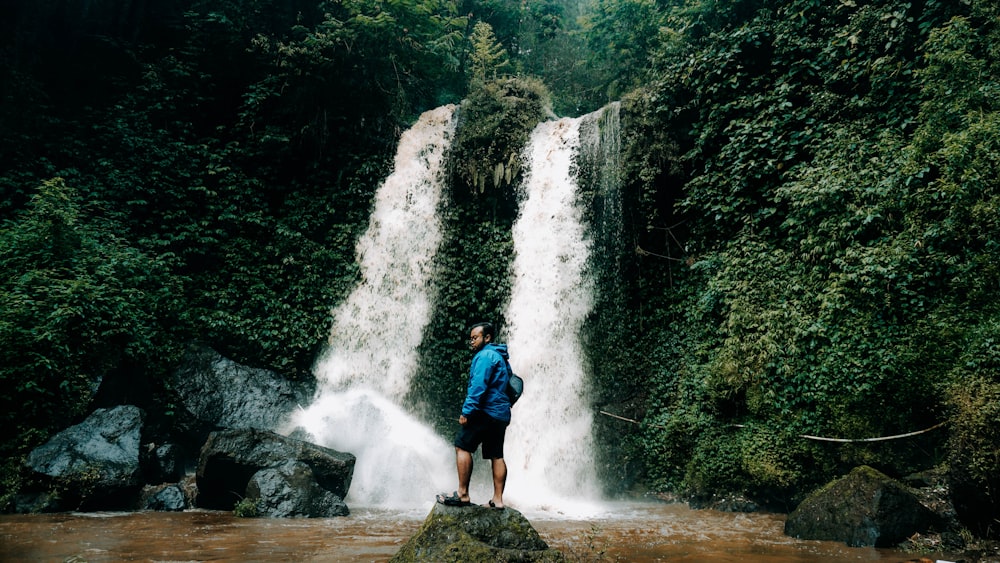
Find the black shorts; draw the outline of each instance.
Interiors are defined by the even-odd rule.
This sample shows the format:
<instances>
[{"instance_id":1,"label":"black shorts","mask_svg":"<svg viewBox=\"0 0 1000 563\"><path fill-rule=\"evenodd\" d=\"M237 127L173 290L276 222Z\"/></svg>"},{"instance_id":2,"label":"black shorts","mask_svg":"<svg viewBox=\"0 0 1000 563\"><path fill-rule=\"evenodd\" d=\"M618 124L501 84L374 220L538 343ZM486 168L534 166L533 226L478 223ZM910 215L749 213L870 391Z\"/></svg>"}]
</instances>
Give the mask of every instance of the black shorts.
<instances>
[{"instance_id":1,"label":"black shorts","mask_svg":"<svg viewBox=\"0 0 1000 563\"><path fill-rule=\"evenodd\" d=\"M475 412L467 418L467 423L460 429L453 444L464 451L473 452L482 444L482 459L494 459L503 458L503 450L506 426L510 423L495 419L481 412Z\"/></svg>"}]
</instances>

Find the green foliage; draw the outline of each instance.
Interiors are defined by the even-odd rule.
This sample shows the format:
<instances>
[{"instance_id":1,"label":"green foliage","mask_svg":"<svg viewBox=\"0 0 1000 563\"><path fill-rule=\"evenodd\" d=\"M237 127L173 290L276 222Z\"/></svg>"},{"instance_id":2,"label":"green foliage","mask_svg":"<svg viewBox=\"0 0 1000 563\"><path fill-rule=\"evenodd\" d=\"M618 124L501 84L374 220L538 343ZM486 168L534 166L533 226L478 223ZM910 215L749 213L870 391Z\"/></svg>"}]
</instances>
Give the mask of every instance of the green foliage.
<instances>
[{"instance_id":1,"label":"green foliage","mask_svg":"<svg viewBox=\"0 0 1000 563\"><path fill-rule=\"evenodd\" d=\"M766 501L780 502L791 496L791 492L802 488L803 470L799 457L804 453L802 442L780 434L746 428L721 431L710 431L700 436L685 474L685 484L690 495L708 497L721 491L741 491L754 498Z\"/></svg>"},{"instance_id":2,"label":"green foliage","mask_svg":"<svg viewBox=\"0 0 1000 563\"><path fill-rule=\"evenodd\" d=\"M376 120L388 109L389 115L397 118L412 115L414 109L440 103L444 83L456 81L465 19L458 16L456 4L447 0L427 0L419 2L374 2L367 0L354 0L347 2L322 2L322 20L310 26L305 22L292 28L288 39L260 34L254 41L254 47L270 60L273 70L264 77L250 99L255 107L267 111L267 105L275 105L284 112L297 112L299 120L310 120L314 134L323 134L326 127L319 120L330 119L315 110L326 108L350 122L363 115ZM339 76L337 81L326 80L330 76Z\"/></svg>"},{"instance_id":3,"label":"green foliage","mask_svg":"<svg viewBox=\"0 0 1000 563\"><path fill-rule=\"evenodd\" d=\"M470 187L474 193L483 194L488 187L497 190L510 188L518 183L523 165L521 151L533 129L550 110L548 92L539 81L520 78L493 80L471 93L460 109L460 121L451 152L450 161L456 180Z\"/></svg>"},{"instance_id":4,"label":"green foliage","mask_svg":"<svg viewBox=\"0 0 1000 563\"><path fill-rule=\"evenodd\" d=\"M259 517L258 499L250 498L242 498L235 506L233 512L234 515L239 518L254 518Z\"/></svg>"},{"instance_id":5,"label":"green foliage","mask_svg":"<svg viewBox=\"0 0 1000 563\"><path fill-rule=\"evenodd\" d=\"M912 441L818 449L782 435L806 434L856 438L895 434L930 427L929 413L941 413L942 389L955 378L975 311L995 311L995 298L982 282L996 277L995 181L997 124L993 116L997 70L985 55L997 44L994 26L933 1L922 6L893 2L863 5L791 1L768 6L752 3L695 3L665 16L672 34L658 46L656 81L642 91L642 119L689 133L676 139L685 157L677 164L648 162L629 174L647 186L640 217L650 225L669 225L664 206L676 192L669 182L678 169L688 175L678 210L684 215L692 276L670 277L676 296L673 315L651 307L647 318L666 323L678 332L658 346L673 365L656 372L645 437L650 479L659 486L699 493L729 491L781 497L863 462L905 473L940 461ZM664 252L642 258L640 288L664 284ZM731 423L748 424L744 431L723 430ZM783 444L780 452L763 446L770 441ZM943 434L928 435L935 445Z\"/></svg>"},{"instance_id":6,"label":"green foliage","mask_svg":"<svg viewBox=\"0 0 1000 563\"><path fill-rule=\"evenodd\" d=\"M129 246L106 225L97 225L84 219L77 193L60 177L42 183L29 208L15 221L6 223L0 233L0 268L5 273L0 283L0 375L5 392L0 397L4 423L19 440L4 444L4 449L38 445L21 442L44 438L47 432L65 427L86 411L101 379L115 370L125 370L174 357L168 322L177 315L179 286L164 262Z\"/></svg>"},{"instance_id":7,"label":"green foliage","mask_svg":"<svg viewBox=\"0 0 1000 563\"><path fill-rule=\"evenodd\" d=\"M499 70L509 65L509 61L505 49L497 41L490 25L484 22L478 22L474 25L472 33L469 38L472 47L470 57L470 90L474 90L485 85L488 80L497 80Z\"/></svg>"},{"instance_id":8,"label":"green foliage","mask_svg":"<svg viewBox=\"0 0 1000 563\"><path fill-rule=\"evenodd\" d=\"M993 323L997 310L1000 150L1000 29L996 2L759 0L601 0L587 13L580 4L551 0L515 4L497 1L168 1L144 4L125 17L102 6L42 1L21 7L0 24L6 42L0 62L0 148L7 157L0 178L0 382L6 383L0 404L16 436L2 445L9 469L51 432L85 413L101 376L141 373L155 379L172 365L181 342L197 337L239 361L275 369L289 377L307 377L335 305L356 282L354 248L400 132L421 110L465 97L451 157L451 190L435 288L439 303L420 349L422 364L412 396L444 434L453 432L453 410L465 388L467 325L486 318L503 329L522 148L536 124L555 112L579 114L623 97L623 156L620 201L601 188L586 192L597 258L591 266L601 291L585 330L598 401L644 421L638 432L618 440L622 458L642 459L651 486L702 495L735 491L781 501L860 462L897 474L940 461L938 433L923 452L915 441L820 447L793 437L801 433L853 438L912 431L947 416L952 425L949 460L959 473L994 495ZM619 203L625 223L619 232L606 221ZM518 78L490 79L506 60ZM599 439L614 442L616 423L606 422ZM16 471L5 471L4 486L16 487ZM63 21L59 35L42 24Z\"/></svg>"},{"instance_id":9,"label":"green foliage","mask_svg":"<svg viewBox=\"0 0 1000 563\"><path fill-rule=\"evenodd\" d=\"M663 41L660 30L664 19L663 11L652 0L598 0L584 19L590 57L590 71L607 75L603 83L608 99L617 99L642 86L642 80L649 68L651 55Z\"/></svg>"},{"instance_id":10,"label":"green foliage","mask_svg":"<svg viewBox=\"0 0 1000 563\"><path fill-rule=\"evenodd\" d=\"M484 320L493 323L498 330L497 342L504 342L504 311L510 296L510 267L513 256L512 226L514 218L513 207L501 205L490 196L468 199L455 198L444 218L445 237L436 258L439 271L433 288L437 297L436 306L419 349L422 360L411 386L410 397L423 416L434 425L441 434L447 436L454 433L459 408L465 395L471 357L468 347L469 326Z\"/></svg>"},{"instance_id":11,"label":"green foliage","mask_svg":"<svg viewBox=\"0 0 1000 563\"><path fill-rule=\"evenodd\" d=\"M960 518L978 533L996 537L994 523L997 516L997 501L1000 494L1000 431L1000 390L995 322L990 322L981 332L966 356L970 362L959 369L962 382L949 389L948 401L953 421L948 448L948 463L949 477L953 487Z\"/></svg>"},{"instance_id":12,"label":"green foliage","mask_svg":"<svg viewBox=\"0 0 1000 563\"><path fill-rule=\"evenodd\" d=\"M536 77L544 82L552 94L553 111L558 115L581 115L597 109L618 98L607 86L607 65L593 57L588 47L587 32L584 20L589 4L555 0L542 0L523 3L517 27L517 47L510 49L519 75Z\"/></svg>"}]
</instances>

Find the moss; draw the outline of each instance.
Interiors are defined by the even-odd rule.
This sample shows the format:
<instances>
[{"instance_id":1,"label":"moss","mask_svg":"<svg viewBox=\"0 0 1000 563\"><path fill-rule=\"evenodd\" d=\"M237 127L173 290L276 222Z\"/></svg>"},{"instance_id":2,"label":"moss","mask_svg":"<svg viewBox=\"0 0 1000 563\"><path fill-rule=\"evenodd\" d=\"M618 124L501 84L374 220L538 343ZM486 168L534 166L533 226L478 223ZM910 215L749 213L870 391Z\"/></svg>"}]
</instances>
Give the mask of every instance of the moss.
<instances>
[{"instance_id":1,"label":"moss","mask_svg":"<svg viewBox=\"0 0 1000 563\"><path fill-rule=\"evenodd\" d=\"M832 482L810 495L786 520L785 534L804 539L842 541L851 546L893 547L915 532L924 532L935 523L935 517L917 498L909 488L868 466L859 466L848 475Z\"/></svg>"},{"instance_id":2,"label":"moss","mask_svg":"<svg viewBox=\"0 0 1000 563\"><path fill-rule=\"evenodd\" d=\"M421 560L431 560L444 562L489 561L510 561L553 562L566 560L561 552L549 548L526 519L517 511L509 508L501 511L478 507L464 508L452 508L436 505L420 529L390 561L400 563Z\"/></svg>"},{"instance_id":3,"label":"moss","mask_svg":"<svg viewBox=\"0 0 1000 563\"><path fill-rule=\"evenodd\" d=\"M524 78L506 78L488 82L472 92L462 106L451 159L452 174L475 194L481 194L489 190L510 190L519 183L523 166L521 152L534 128L547 114L551 114L549 93L540 81Z\"/></svg>"}]
</instances>

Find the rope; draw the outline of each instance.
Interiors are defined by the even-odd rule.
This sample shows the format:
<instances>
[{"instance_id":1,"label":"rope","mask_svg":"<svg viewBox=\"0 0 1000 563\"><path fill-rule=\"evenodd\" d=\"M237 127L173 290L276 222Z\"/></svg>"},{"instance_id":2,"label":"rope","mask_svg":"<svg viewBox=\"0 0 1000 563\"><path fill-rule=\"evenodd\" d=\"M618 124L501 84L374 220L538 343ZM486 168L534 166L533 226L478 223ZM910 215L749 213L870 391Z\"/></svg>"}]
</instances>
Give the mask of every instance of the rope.
<instances>
[{"instance_id":1,"label":"rope","mask_svg":"<svg viewBox=\"0 0 1000 563\"><path fill-rule=\"evenodd\" d=\"M641 425L640 421L629 418L624 417L607 412L602 410L600 413L613 418L624 421L632 423L637 425ZM666 427L661 425L654 424L650 424L650 426L666 429Z\"/></svg>"},{"instance_id":2,"label":"rope","mask_svg":"<svg viewBox=\"0 0 1000 563\"><path fill-rule=\"evenodd\" d=\"M856 439L831 438L811 435L798 435L797 437L805 439L842 443L876 442L899 439L914 436L932 431L945 425L948 421L944 421L925 429L898 435L880 437ZM639 425L640 421L620 416L604 411L599 411L600 413L613 418ZM740 428L747 428L747 425L737 424L732 424L729 426ZM657 427L664 428L663 426L653 425Z\"/></svg>"},{"instance_id":3,"label":"rope","mask_svg":"<svg viewBox=\"0 0 1000 563\"><path fill-rule=\"evenodd\" d=\"M665 259L674 261L679 262L683 262L683 260L679 258L676 258L655 253L646 250L637 245L636 248L636 253L643 256L647 255Z\"/></svg>"},{"instance_id":4,"label":"rope","mask_svg":"<svg viewBox=\"0 0 1000 563\"><path fill-rule=\"evenodd\" d=\"M931 427L925 429L902 434L881 437L854 439L832 438L809 435L798 435L797 437L814 440L842 443L875 442L905 438L929 432L945 425L948 421L944 421ZM732 427L746 428L746 425L733 424Z\"/></svg>"},{"instance_id":5,"label":"rope","mask_svg":"<svg viewBox=\"0 0 1000 563\"><path fill-rule=\"evenodd\" d=\"M599 414L603 414L612 418L636 424L640 424L640 422L636 420L616 415L602 410Z\"/></svg>"}]
</instances>

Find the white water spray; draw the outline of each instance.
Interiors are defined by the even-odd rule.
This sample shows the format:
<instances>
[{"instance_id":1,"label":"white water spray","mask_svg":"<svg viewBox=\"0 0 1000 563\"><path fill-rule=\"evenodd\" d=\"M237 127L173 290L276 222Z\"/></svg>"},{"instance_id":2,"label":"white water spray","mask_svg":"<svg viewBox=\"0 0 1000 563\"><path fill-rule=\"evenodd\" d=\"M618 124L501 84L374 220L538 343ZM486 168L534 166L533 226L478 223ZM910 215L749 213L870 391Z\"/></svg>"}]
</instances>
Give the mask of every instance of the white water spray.
<instances>
[{"instance_id":1,"label":"white water spray","mask_svg":"<svg viewBox=\"0 0 1000 563\"><path fill-rule=\"evenodd\" d=\"M526 394L514 408L505 454L509 469L508 497L519 506L578 513L594 510L601 492L595 466L591 408L588 399L585 355L579 338L582 326L594 303L595 284L588 272L592 244L586 235L577 179L581 124L587 117L541 123L532 134L527 155L529 170L525 183L526 197L514 228L514 278L507 318L512 368L526 378Z\"/></svg>"},{"instance_id":2,"label":"white water spray","mask_svg":"<svg viewBox=\"0 0 1000 563\"><path fill-rule=\"evenodd\" d=\"M455 128L453 104L425 112L414 126L401 136L392 173L378 189L368 228L356 248L362 280L345 302L333 311L334 320L327 348L314 370L319 387L315 402L292 417L291 428L303 428L317 444L356 454L357 462L347 501L365 506L413 506L428 499L428 490L442 490L454 481L454 455L452 446L400 407L417 364L417 349L430 316L434 296L429 293L433 262L442 237L438 210L443 194L443 161Z\"/></svg>"}]
</instances>

